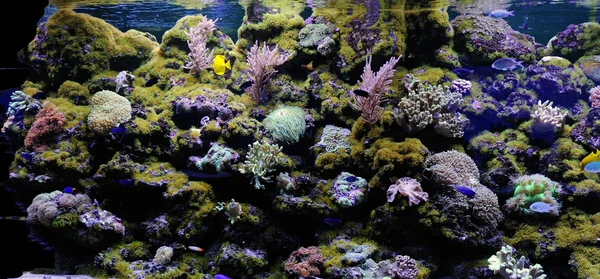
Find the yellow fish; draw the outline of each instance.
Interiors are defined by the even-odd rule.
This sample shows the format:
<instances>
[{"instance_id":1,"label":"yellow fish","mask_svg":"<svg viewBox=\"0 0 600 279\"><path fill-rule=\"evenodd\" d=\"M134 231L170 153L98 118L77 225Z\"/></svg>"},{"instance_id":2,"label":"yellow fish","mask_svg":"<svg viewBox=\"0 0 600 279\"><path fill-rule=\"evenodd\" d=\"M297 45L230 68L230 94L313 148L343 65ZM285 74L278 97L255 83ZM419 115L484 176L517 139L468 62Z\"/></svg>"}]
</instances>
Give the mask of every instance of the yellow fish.
<instances>
[{"instance_id":1,"label":"yellow fish","mask_svg":"<svg viewBox=\"0 0 600 279\"><path fill-rule=\"evenodd\" d=\"M213 69L216 75L221 75L225 74L226 70L227 69L231 70L231 63L230 65L231 60L225 61L225 56L221 55L216 55L213 61Z\"/></svg>"},{"instance_id":2,"label":"yellow fish","mask_svg":"<svg viewBox=\"0 0 600 279\"><path fill-rule=\"evenodd\" d=\"M583 159L580 163L580 169L583 170L586 165L592 162L599 161L600 161L600 152L597 148L595 152L592 152Z\"/></svg>"}]
</instances>

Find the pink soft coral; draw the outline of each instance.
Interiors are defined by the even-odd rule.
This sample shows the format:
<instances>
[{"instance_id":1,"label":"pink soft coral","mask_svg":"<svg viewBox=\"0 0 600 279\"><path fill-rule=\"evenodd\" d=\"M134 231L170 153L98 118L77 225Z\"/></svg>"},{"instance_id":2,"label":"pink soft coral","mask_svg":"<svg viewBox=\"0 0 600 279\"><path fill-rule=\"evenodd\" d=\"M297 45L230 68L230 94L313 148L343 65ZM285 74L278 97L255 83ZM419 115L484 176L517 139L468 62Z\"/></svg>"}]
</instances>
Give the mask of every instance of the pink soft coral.
<instances>
[{"instance_id":1,"label":"pink soft coral","mask_svg":"<svg viewBox=\"0 0 600 279\"><path fill-rule=\"evenodd\" d=\"M592 108L600 108L600 86L597 86L589 90L589 94L590 94L589 100L591 104Z\"/></svg>"},{"instance_id":2,"label":"pink soft coral","mask_svg":"<svg viewBox=\"0 0 600 279\"><path fill-rule=\"evenodd\" d=\"M50 140L52 136L54 136L62 130L66 120L63 113L62 113L57 110L55 105L49 102L45 102L41 111L36 116L35 120L26 137L24 143L25 147L39 152L44 151L47 147L45 142Z\"/></svg>"},{"instance_id":3,"label":"pink soft coral","mask_svg":"<svg viewBox=\"0 0 600 279\"><path fill-rule=\"evenodd\" d=\"M303 277L312 277L320 275L320 267L321 269L325 259L320 253L317 247L313 246L306 248L302 247L292 253L289 257L284 266L284 270L291 274L294 274Z\"/></svg>"},{"instance_id":4,"label":"pink soft coral","mask_svg":"<svg viewBox=\"0 0 600 279\"><path fill-rule=\"evenodd\" d=\"M407 177L405 177L397 180L395 184L393 184L388 188L387 193L387 198L388 202L393 202L397 194L398 193L409 198L409 205L418 204L422 201L428 201L428 193L424 192L423 191L419 182L415 179Z\"/></svg>"}]
</instances>

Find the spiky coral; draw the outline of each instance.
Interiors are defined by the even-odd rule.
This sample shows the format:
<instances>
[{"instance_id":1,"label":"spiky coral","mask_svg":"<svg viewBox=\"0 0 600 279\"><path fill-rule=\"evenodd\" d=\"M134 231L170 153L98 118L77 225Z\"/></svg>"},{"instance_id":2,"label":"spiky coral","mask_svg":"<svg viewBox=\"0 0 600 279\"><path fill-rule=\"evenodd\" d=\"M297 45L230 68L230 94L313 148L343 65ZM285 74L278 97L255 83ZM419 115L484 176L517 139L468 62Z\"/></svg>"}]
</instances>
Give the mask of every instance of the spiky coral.
<instances>
[{"instance_id":1,"label":"spiky coral","mask_svg":"<svg viewBox=\"0 0 600 279\"><path fill-rule=\"evenodd\" d=\"M247 59L249 77L253 82L251 86L247 88L245 92L257 103L260 103L264 88L265 88L270 80L271 76L277 72L276 67L286 62L288 58L294 55L295 51L286 55L280 53L279 46L275 45L272 49L267 46L266 41L260 48L257 40L249 51Z\"/></svg>"},{"instance_id":2,"label":"spiky coral","mask_svg":"<svg viewBox=\"0 0 600 279\"><path fill-rule=\"evenodd\" d=\"M213 58L213 50L207 51L206 43L212 31L216 29L215 23L220 19L211 20L205 17L203 20L199 21L197 25L189 30L191 31L185 33L190 39L187 41L190 52L188 55L189 62L183 68L189 69L192 74L197 73L211 65Z\"/></svg>"},{"instance_id":3,"label":"spiky coral","mask_svg":"<svg viewBox=\"0 0 600 279\"><path fill-rule=\"evenodd\" d=\"M366 97L353 94L353 98L354 102L350 105L355 109L361 111L361 116L371 125L375 124L380 120L383 115L384 109L380 104L385 100L384 95L389 89L389 86L392 82L391 78L393 77L395 71L394 68L401 57L393 57L382 66L376 74L371 69L371 64L372 56L368 56L361 79L358 83L358 88L368 93Z\"/></svg>"}]
</instances>

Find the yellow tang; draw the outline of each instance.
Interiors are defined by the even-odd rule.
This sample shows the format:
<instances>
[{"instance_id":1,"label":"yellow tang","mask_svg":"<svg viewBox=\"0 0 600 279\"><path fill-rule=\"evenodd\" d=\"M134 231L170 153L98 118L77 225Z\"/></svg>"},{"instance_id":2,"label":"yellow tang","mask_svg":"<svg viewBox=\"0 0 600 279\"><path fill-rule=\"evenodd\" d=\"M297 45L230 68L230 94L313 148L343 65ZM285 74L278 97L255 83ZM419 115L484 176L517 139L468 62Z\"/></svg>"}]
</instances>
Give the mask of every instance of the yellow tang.
<instances>
[{"instance_id":1,"label":"yellow tang","mask_svg":"<svg viewBox=\"0 0 600 279\"><path fill-rule=\"evenodd\" d=\"M583 170L586 165L592 162L599 161L600 161L600 152L597 148L595 152L592 152L583 159L580 163L580 169Z\"/></svg>"},{"instance_id":2,"label":"yellow tang","mask_svg":"<svg viewBox=\"0 0 600 279\"><path fill-rule=\"evenodd\" d=\"M225 56L221 55L216 55L213 61L213 68L214 72L218 75L221 75L225 74L226 70L227 69L231 70L230 60L229 59L226 63L225 60Z\"/></svg>"}]
</instances>

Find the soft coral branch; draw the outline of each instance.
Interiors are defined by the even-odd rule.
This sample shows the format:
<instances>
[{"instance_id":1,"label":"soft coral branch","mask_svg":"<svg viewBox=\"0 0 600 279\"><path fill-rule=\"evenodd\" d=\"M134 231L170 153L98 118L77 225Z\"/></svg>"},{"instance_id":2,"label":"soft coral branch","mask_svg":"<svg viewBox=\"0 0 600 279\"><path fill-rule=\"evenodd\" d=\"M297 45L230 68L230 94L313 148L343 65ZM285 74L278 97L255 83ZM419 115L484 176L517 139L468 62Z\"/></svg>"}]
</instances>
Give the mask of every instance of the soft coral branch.
<instances>
[{"instance_id":1,"label":"soft coral branch","mask_svg":"<svg viewBox=\"0 0 600 279\"><path fill-rule=\"evenodd\" d=\"M392 78L395 71L395 67L401 56L397 57L398 58L393 57L383 65L377 73L374 73L371 69L371 64L372 56L368 56L366 60L363 74L361 76L361 81L358 82L359 89L368 93L368 97L365 97L353 94L354 102L350 105L355 109L361 111L361 116L370 124L376 124L381 118L385 109L380 104L385 101L384 94L389 90L389 86L392 82Z\"/></svg>"},{"instance_id":2,"label":"soft coral branch","mask_svg":"<svg viewBox=\"0 0 600 279\"><path fill-rule=\"evenodd\" d=\"M213 49L209 53L207 50L206 44L208 37L216 28L215 23L220 19L212 20L205 17L203 20L199 21L197 25L189 30L189 34L187 31L186 34L190 39L187 41L190 52L188 55L189 60L184 68L189 69L192 74L197 73L211 65L213 58Z\"/></svg>"},{"instance_id":3,"label":"soft coral branch","mask_svg":"<svg viewBox=\"0 0 600 279\"><path fill-rule=\"evenodd\" d=\"M280 48L276 45L271 49L265 43L260 48L257 40L250 50L247 59L249 77L253 82L251 86L246 89L246 93L256 102L259 103L265 86L267 85L272 75L278 71L273 68L286 62L288 58L292 56L294 52L287 55L280 53Z\"/></svg>"}]
</instances>

